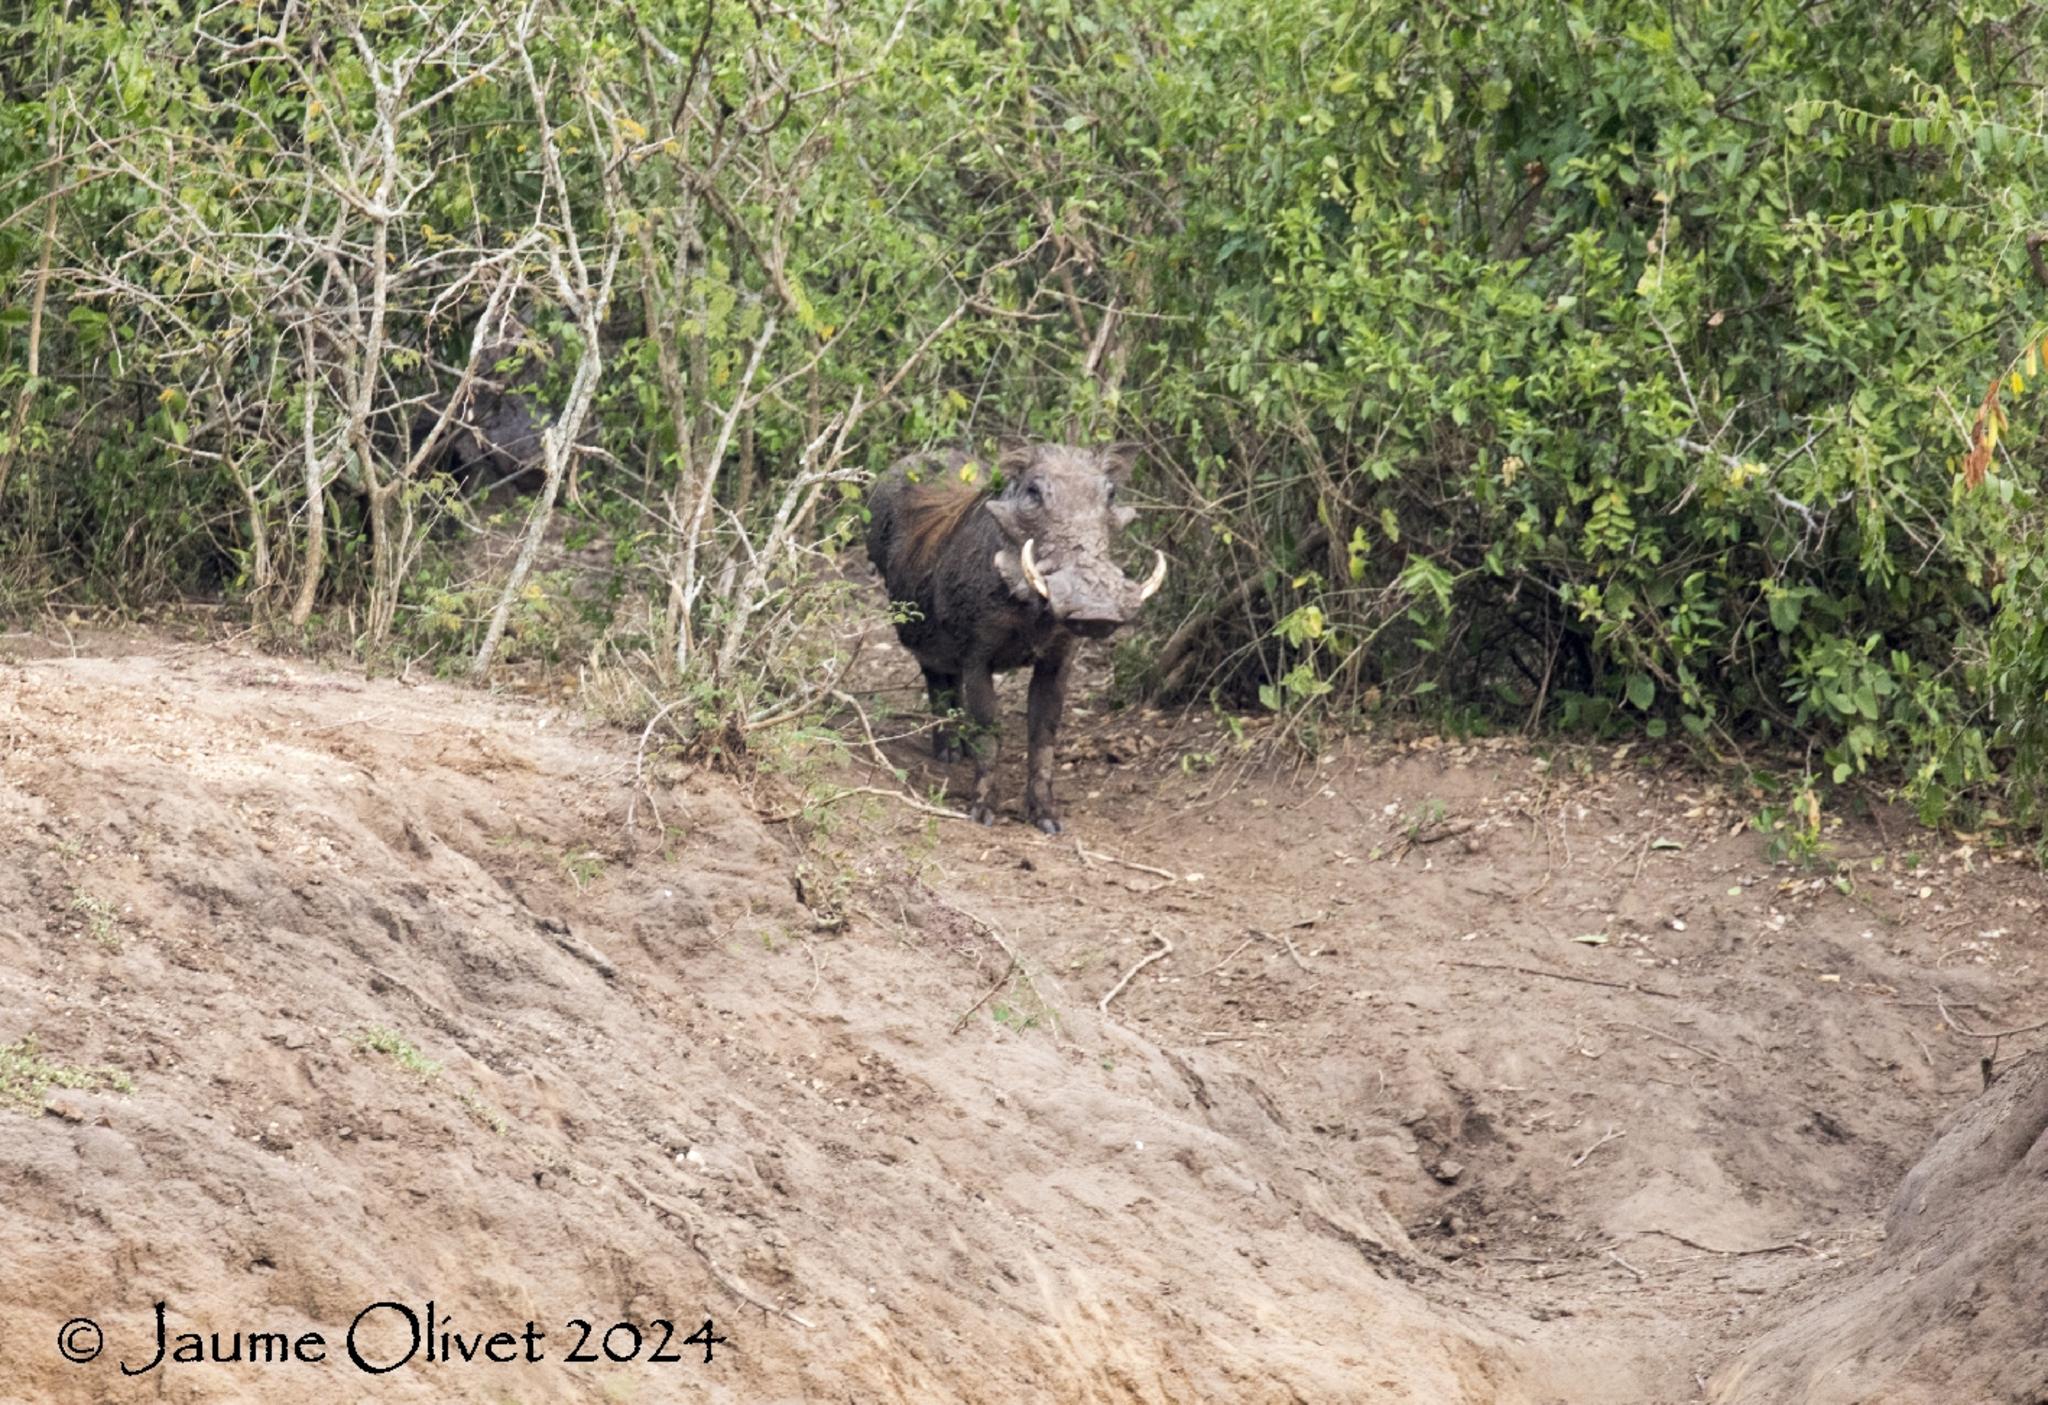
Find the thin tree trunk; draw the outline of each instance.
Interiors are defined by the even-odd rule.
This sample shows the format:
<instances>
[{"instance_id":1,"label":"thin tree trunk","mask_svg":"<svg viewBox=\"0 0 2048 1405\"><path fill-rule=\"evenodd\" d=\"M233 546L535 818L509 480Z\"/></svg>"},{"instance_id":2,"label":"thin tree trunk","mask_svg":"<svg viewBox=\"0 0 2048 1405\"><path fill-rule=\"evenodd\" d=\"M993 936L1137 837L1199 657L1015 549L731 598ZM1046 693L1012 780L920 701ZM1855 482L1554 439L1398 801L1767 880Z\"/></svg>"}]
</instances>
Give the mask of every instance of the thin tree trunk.
<instances>
[{"instance_id":1,"label":"thin tree trunk","mask_svg":"<svg viewBox=\"0 0 2048 1405\"><path fill-rule=\"evenodd\" d=\"M28 414L39 377L41 335L51 269L59 204L57 197L63 164L53 161L49 188L45 196L47 204L42 235L42 248L32 299L27 350L27 374L16 400L12 433L0 455L0 501L4 499L13 461L26 431Z\"/></svg>"},{"instance_id":2,"label":"thin tree trunk","mask_svg":"<svg viewBox=\"0 0 2048 1405\"><path fill-rule=\"evenodd\" d=\"M325 565L325 489L326 469L317 452L314 420L315 398L312 371L312 349L307 339L303 443L307 512L306 540L299 593L289 616L293 629L302 629L308 621L315 605L320 578Z\"/></svg>"}]
</instances>

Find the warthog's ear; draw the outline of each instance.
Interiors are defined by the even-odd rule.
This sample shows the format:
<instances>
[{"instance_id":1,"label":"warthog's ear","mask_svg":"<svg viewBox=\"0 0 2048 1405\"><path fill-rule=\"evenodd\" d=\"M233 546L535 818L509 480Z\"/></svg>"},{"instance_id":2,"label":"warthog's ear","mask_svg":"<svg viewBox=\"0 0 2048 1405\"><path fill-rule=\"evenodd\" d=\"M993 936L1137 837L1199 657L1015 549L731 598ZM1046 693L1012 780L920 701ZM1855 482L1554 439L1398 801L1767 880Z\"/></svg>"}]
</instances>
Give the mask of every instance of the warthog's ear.
<instances>
[{"instance_id":1,"label":"warthog's ear","mask_svg":"<svg viewBox=\"0 0 2048 1405\"><path fill-rule=\"evenodd\" d=\"M1144 452L1144 445L1136 441L1120 441L1103 447L1098 452L1099 461L1106 475L1119 484L1127 479L1133 467Z\"/></svg>"},{"instance_id":2,"label":"warthog's ear","mask_svg":"<svg viewBox=\"0 0 2048 1405\"><path fill-rule=\"evenodd\" d=\"M1000 496L987 498L983 505L984 509L995 521L1006 537L1014 543L1021 541L1022 530L1017 518L1018 507L1015 502Z\"/></svg>"},{"instance_id":3,"label":"warthog's ear","mask_svg":"<svg viewBox=\"0 0 2048 1405\"><path fill-rule=\"evenodd\" d=\"M1005 480L1018 476L1031 465L1036 455L1036 446L1028 437L1016 434L1002 434L997 438L997 468Z\"/></svg>"}]
</instances>

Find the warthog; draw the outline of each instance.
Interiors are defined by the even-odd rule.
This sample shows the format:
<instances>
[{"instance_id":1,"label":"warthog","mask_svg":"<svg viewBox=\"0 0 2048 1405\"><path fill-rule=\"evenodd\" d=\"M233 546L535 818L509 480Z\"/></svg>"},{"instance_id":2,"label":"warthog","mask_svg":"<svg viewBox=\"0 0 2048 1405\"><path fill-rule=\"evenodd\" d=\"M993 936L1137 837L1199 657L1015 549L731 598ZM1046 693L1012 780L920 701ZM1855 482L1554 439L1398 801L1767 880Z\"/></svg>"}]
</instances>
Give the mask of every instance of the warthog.
<instances>
[{"instance_id":1,"label":"warthog","mask_svg":"<svg viewBox=\"0 0 2048 1405\"><path fill-rule=\"evenodd\" d=\"M962 736L941 722L934 753L944 762L960 759L964 742L976 765L970 815L982 824L992 823L991 774L997 739L994 674L1029 665L1027 818L1046 834L1062 830L1053 795L1054 745L1078 641L1106 637L1129 620L1163 582L1167 566L1162 553L1144 583L1131 581L1109 556L1113 538L1136 514L1115 499L1136 453L1129 445L1099 450L1045 443L1006 446L998 458L1002 491L988 492L989 474L964 450L912 456L894 465L871 488L868 554L902 613L897 635L922 666L933 710L942 720L961 707L970 723Z\"/></svg>"}]
</instances>

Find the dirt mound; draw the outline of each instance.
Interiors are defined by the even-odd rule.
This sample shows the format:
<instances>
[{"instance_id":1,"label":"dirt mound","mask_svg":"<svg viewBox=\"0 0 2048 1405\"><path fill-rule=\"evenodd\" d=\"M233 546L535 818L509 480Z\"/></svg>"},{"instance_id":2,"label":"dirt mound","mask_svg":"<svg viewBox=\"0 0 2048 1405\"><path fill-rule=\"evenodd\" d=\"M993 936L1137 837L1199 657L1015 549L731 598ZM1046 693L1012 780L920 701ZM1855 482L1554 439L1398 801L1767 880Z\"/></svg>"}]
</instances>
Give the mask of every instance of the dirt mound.
<instances>
[{"instance_id":1,"label":"dirt mound","mask_svg":"<svg viewBox=\"0 0 2048 1405\"><path fill-rule=\"evenodd\" d=\"M8 1110L0 1143L0 1396L36 1401L140 1398L600 1399L677 1389L730 1399L1076 1400L1535 1400L1542 1361L1403 1280L1428 1274L1397 1223L1358 1185L1298 1172L1204 1116L1171 1054L1126 1031L1065 1012L1058 1029L963 1016L994 970L990 936L930 895L908 922L855 935L824 929L792 891L792 848L712 776L663 773L634 840L621 825L635 760L631 740L552 711L447 688L361 681L255 657L196 651L176 657L32 661L0 674L0 1042ZM370 1303L428 1304L459 1334L539 1324L545 1365L423 1360L367 1378L344 1355L350 1321ZM323 1363L167 1362L138 1381L116 1372L151 1360L158 1299L170 1332L322 1334ZM643 1360L566 1365L578 1319L639 1327ZM106 1354L82 1366L58 1355L58 1331L72 1317L95 1319ZM373 1364L403 1350L403 1317L384 1309L362 1331ZM727 1340L710 1366L680 1340L708 1318ZM660 1318L673 1322L680 1364L649 1365ZM1220 1077L1211 1103L1261 1125Z\"/></svg>"},{"instance_id":2,"label":"dirt mound","mask_svg":"<svg viewBox=\"0 0 2048 1405\"><path fill-rule=\"evenodd\" d=\"M939 820L884 769L803 761L751 799L722 777L656 759L569 707L338 674L225 649L142 642L109 656L0 664L0 1303L0 1400L517 1399L1381 1401L1676 1405L1753 1343L1725 1389L1794 1400L1809 1368L1770 1329L1857 1286L1893 1191L1942 1117L1976 1092L1978 1046L1944 1028L1932 1000L2008 1025L2046 993L2039 875L1968 845L1905 853L1868 826L1833 833L1834 870L1767 864L1740 797L1627 747L1542 756L1515 742L1341 742L1296 775L1252 767L1231 723L1073 708L1061 777L1069 835ZM346 1357L351 1321L379 1301L435 1315L437 1356L368 1377ZM852 754L871 758L864 721L917 795L956 779L883 723L905 661L878 647ZM169 1360L143 1377L162 1300L169 1333L244 1334L241 1362ZM256 1333L321 1334L323 1361L249 1362ZM368 1361L402 1352L406 1318L385 1307L361 1331ZM532 1322L541 1362L463 1360L497 1330L513 1351ZM104 1334L104 1355L73 1365L58 1338L83 1316ZM1900 1335L1936 1299L1896 1297ZM684 1346L707 1319L722 1343Z\"/></svg>"},{"instance_id":3,"label":"dirt mound","mask_svg":"<svg viewBox=\"0 0 2048 1405\"><path fill-rule=\"evenodd\" d=\"M1891 1205L1883 1247L1845 1283L1840 1282L1766 1335L1716 1380L1712 1399L1725 1405L1770 1405L1793 1400L1829 1405L1874 1401L1934 1405L1965 1399L1992 1405L2039 1405L2048 1399L2048 1277L2041 1266L2048 1261L2048 1059L2036 1054L2007 1068L1990 1089L1956 1115L1928 1154L1908 1173Z\"/></svg>"}]
</instances>

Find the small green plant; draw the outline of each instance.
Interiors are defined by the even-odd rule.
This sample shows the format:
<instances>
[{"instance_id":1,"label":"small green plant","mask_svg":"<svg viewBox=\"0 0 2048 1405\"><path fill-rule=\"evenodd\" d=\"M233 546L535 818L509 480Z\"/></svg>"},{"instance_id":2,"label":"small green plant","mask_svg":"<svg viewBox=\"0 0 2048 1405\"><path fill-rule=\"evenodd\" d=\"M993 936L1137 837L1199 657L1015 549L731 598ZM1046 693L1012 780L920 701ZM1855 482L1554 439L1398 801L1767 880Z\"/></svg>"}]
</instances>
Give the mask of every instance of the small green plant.
<instances>
[{"instance_id":1,"label":"small green plant","mask_svg":"<svg viewBox=\"0 0 2048 1405\"><path fill-rule=\"evenodd\" d=\"M508 1132L509 1124L503 1113L477 1095L465 1089L457 1089L454 1094L457 1101L474 1119L497 1135L504 1136Z\"/></svg>"},{"instance_id":2,"label":"small green plant","mask_svg":"<svg viewBox=\"0 0 2048 1405\"><path fill-rule=\"evenodd\" d=\"M402 1069L424 1081L439 1081L444 1071L442 1065L428 1058L413 1044L395 1031L383 1026L372 1026L358 1033L355 1042L359 1048L387 1056ZM502 1112L470 1090L443 1084L462 1108L479 1123L502 1137L510 1125Z\"/></svg>"},{"instance_id":3,"label":"small green plant","mask_svg":"<svg viewBox=\"0 0 2048 1405\"><path fill-rule=\"evenodd\" d=\"M1424 831L1441 824L1447 813L1446 805L1439 799L1432 797L1416 812L1412 812L1405 817L1404 836L1413 843Z\"/></svg>"},{"instance_id":4,"label":"small green plant","mask_svg":"<svg viewBox=\"0 0 2048 1405\"><path fill-rule=\"evenodd\" d=\"M584 891L604 873L605 862L602 856L591 850L565 855L561 861L562 868L579 892Z\"/></svg>"},{"instance_id":5,"label":"small green plant","mask_svg":"<svg viewBox=\"0 0 2048 1405\"><path fill-rule=\"evenodd\" d=\"M391 1029L381 1026L371 1026L357 1035L356 1042L360 1048L388 1056L402 1068L423 1079L437 1078L442 1070L441 1065L429 1059L413 1044Z\"/></svg>"},{"instance_id":6,"label":"small green plant","mask_svg":"<svg viewBox=\"0 0 2048 1405\"><path fill-rule=\"evenodd\" d=\"M10 1104L30 1110L39 1109L48 1090L55 1087L92 1091L111 1089L125 1094L133 1091L133 1081L125 1074L113 1069L88 1070L51 1063L41 1055L36 1035L30 1034L11 1044L0 1046L0 1104Z\"/></svg>"},{"instance_id":7,"label":"small green plant","mask_svg":"<svg viewBox=\"0 0 2048 1405\"><path fill-rule=\"evenodd\" d=\"M1818 793L1810 780L1790 796L1784 805L1764 805L1752 819L1752 826L1766 837L1768 855L1774 861L1790 861L1803 868L1811 866L1820 856L1822 846L1821 831L1821 811Z\"/></svg>"},{"instance_id":8,"label":"small green plant","mask_svg":"<svg viewBox=\"0 0 2048 1405\"><path fill-rule=\"evenodd\" d=\"M82 888L74 888L71 909L80 916L89 935L102 946L111 951L119 951L123 943L118 920L118 911L113 903Z\"/></svg>"},{"instance_id":9,"label":"small green plant","mask_svg":"<svg viewBox=\"0 0 2048 1405\"><path fill-rule=\"evenodd\" d=\"M995 1022L1011 1029L1020 1031L1032 1028L1039 1023L1039 1016L1035 1014L1026 1014L1008 1004L999 1002L992 1007L991 1014Z\"/></svg>"}]
</instances>

